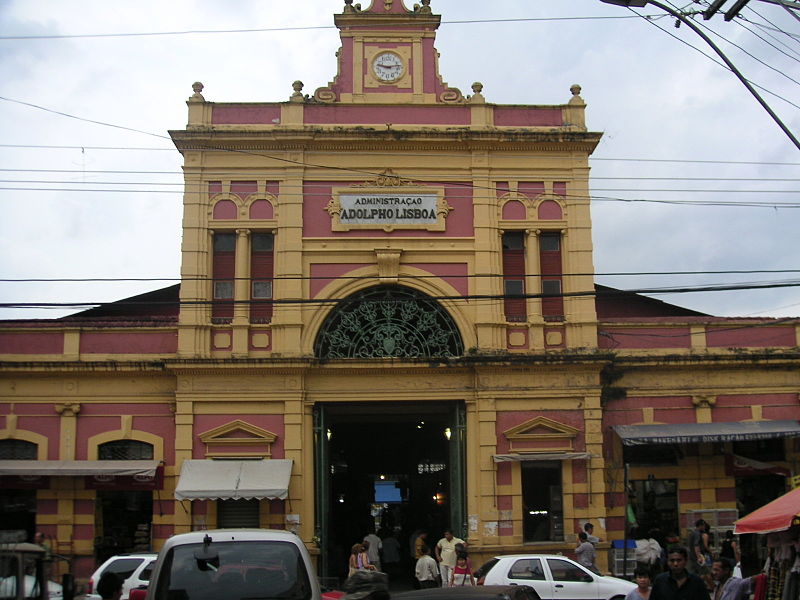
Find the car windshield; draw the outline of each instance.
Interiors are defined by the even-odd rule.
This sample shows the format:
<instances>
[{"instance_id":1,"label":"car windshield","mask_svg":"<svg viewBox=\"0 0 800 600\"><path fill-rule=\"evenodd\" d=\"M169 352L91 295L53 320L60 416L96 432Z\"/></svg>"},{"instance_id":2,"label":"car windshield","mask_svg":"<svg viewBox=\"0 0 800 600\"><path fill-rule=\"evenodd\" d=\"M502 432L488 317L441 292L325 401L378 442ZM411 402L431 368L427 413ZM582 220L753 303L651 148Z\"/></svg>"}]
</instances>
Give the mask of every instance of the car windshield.
<instances>
[{"instance_id":1,"label":"car windshield","mask_svg":"<svg viewBox=\"0 0 800 600\"><path fill-rule=\"evenodd\" d=\"M311 587L302 557L294 544L276 541L230 542L216 542L205 545L201 543L181 545L172 548L165 557L155 592L156 600L265 600L308 600L311 596Z\"/></svg>"}]
</instances>

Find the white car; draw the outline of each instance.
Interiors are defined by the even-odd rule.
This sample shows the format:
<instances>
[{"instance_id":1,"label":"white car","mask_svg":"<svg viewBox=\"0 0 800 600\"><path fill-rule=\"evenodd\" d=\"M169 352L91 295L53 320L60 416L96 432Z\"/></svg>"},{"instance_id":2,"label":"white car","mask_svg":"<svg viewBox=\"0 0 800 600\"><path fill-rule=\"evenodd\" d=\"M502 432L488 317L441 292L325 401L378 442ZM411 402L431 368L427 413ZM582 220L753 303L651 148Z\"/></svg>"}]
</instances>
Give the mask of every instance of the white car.
<instances>
[{"instance_id":1,"label":"white car","mask_svg":"<svg viewBox=\"0 0 800 600\"><path fill-rule=\"evenodd\" d=\"M96 591L96 587L102 575L107 571L115 573L123 582L123 589L121 600L128 600L130 590L147 584L158 554L150 553L130 554L113 556L104 562L93 574L89 582L89 588L84 600L101 600Z\"/></svg>"},{"instance_id":2,"label":"white car","mask_svg":"<svg viewBox=\"0 0 800 600\"><path fill-rule=\"evenodd\" d=\"M17 583L15 575L10 577L0 578L0 598L4 599L17 597ZM24 575L24 594L25 598L39 598L40 596L36 577L32 575ZM47 585L48 597L53 600L63 598L62 586L55 582L49 581Z\"/></svg>"},{"instance_id":3,"label":"white car","mask_svg":"<svg viewBox=\"0 0 800 600\"><path fill-rule=\"evenodd\" d=\"M490 585L531 585L543 600L622 600L629 591L637 587L635 583L614 577L599 575L570 559L560 555L511 555L494 557L485 563L476 573L479 584Z\"/></svg>"}]
</instances>

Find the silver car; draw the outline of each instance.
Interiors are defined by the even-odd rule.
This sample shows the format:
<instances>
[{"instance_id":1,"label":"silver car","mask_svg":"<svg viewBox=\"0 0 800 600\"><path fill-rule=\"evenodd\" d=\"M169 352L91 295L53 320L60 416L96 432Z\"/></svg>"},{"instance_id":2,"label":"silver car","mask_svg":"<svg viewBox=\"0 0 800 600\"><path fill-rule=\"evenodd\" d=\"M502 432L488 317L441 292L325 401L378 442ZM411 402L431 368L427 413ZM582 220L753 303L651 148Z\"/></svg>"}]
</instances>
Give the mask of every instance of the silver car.
<instances>
[{"instance_id":1,"label":"silver car","mask_svg":"<svg viewBox=\"0 0 800 600\"><path fill-rule=\"evenodd\" d=\"M565 556L536 554L496 556L485 563L476 573L480 585L531 585L543 600L622 600L630 590L636 588L636 584L619 578L599 575Z\"/></svg>"}]
</instances>

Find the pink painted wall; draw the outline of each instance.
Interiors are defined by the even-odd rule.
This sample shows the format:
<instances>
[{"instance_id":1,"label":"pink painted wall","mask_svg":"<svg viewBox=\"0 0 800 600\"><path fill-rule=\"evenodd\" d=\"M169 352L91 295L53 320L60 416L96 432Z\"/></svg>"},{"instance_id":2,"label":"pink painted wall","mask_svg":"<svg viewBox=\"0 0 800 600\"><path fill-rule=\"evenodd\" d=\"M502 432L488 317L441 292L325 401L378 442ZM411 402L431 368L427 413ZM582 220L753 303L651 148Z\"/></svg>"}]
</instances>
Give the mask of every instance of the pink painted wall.
<instances>
[{"instance_id":1,"label":"pink painted wall","mask_svg":"<svg viewBox=\"0 0 800 600\"><path fill-rule=\"evenodd\" d=\"M534 200L540 195L545 193L545 185L543 181L521 181L518 185L518 192L525 195Z\"/></svg>"},{"instance_id":2,"label":"pink painted wall","mask_svg":"<svg viewBox=\"0 0 800 600\"><path fill-rule=\"evenodd\" d=\"M460 294L467 295L469 286L468 277L468 268L466 263L409 263L408 266L417 268L439 277L454 287ZM310 268L311 277L310 286L311 298L316 297L324 287L333 281L367 265L359 263L341 263L337 264L319 263L311 263ZM400 284L404 283L401 278Z\"/></svg>"},{"instance_id":3,"label":"pink painted wall","mask_svg":"<svg viewBox=\"0 0 800 600\"><path fill-rule=\"evenodd\" d=\"M213 196L222 192L222 181L210 181L208 184L208 190L209 196Z\"/></svg>"},{"instance_id":4,"label":"pink painted wall","mask_svg":"<svg viewBox=\"0 0 800 600\"><path fill-rule=\"evenodd\" d=\"M229 423L234 420L239 420L274 433L278 437L272 445L272 458L279 459L285 457L284 446L285 429L282 415L256 415L238 414L234 417L226 415L195 415L192 458L203 459L206 455L206 445L200 440L199 435L205 432Z\"/></svg>"},{"instance_id":5,"label":"pink painted wall","mask_svg":"<svg viewBox=\"0 0 800 600\"><path fill-rule=\"evenodd\" d=\"M141 332L82 332L80 339L80 353L85 354L171 354L177 351L178 333L172 329L167 331Z\"/></svg>"},{"instance_id":6,"label":"pink painted wall","mask_svg":"<svg viewBox=\"0 0 800 600\"><path fill-rule=\"evenodd\" d=\"M121 419L119 415L133 415L132 426L134 430L146 432L158 436L163 440L164 458L168 465L174 464L174 416L166 403L141 404L83 403L77 420L76 449L76 459L81 460L89 460L89 439L98 434L110 431L118 431L121 427Z\"/></svg>"},{"instance_id":7,"label":"pink painted wall","mask_svg":"<svg viewBox=\"0 0 800 600\"><path fill-rule=\"evenodd\" d=\"M553 190L554 194L564 197L568 196L567 195L567 182L559 182L557 181L553 183Z\"/></svg>"},{"instance_id":8,"label":"pink painted wall","mask_svg":"<svg viewBox=\"0 0 800 600\"><path fill-rule=\"evenodd\" d=\"M250 205L249 216L252 219L274 219L274 212L272 204L266 200L257 200Z\"/></svg>"},{"instance_id":9,"label":"pink painted wall","mask_svg":"<svg viewBox=\"0 0 800 600\"><path fill-rule=\"evenodd\" d=\"M237 215L237 211L236 204L230 200L219 200L214 206L212 215L214 219L236 219Z\"/></svg>"},{"instance_id":10,"label":"pink painted wall","mask_svg":"<svg viewBox=\"0 0 800 600\"><path fill-rule=\"evenodd\" d=\"M63 353L63 339L64 337L62 332L27 332L23 333L0 333L0 354L59 354Z\"/></svg>"},{"instance_id":11,"label":"pink painted wall","mask_svg":"<svg viewBox=\"0 0 800 600\"><path fill-rule=\"evenodd\" d=\"M563 215L561 207L556 201L548 200L541 203L538 208L538 218L541 220L559 220L563 218Z\"/></svg>"},{"instance_id":12,"label":"pink painted wall","mask_svg":"<svg viewBox=\"0 0 800 600\"><path fill-rule=\"evenodd\" d=\"M280 104L217 104L212 106L212 125L237 124L276 124L280 122L281 112Z\"/></svg>"},{"instance_id":13,"label":"pink painted wall","mask_svg":"<svg viewBox=\"0 0 800 600\"><path fill-rule=\"evenodd\" d=\"M332 196L332 188L358 184L364 182L343 182L305 181L303 192L304 196L303 207L303 236L308 237L335 237L339 238L356 237L365 238L450 237L470 237L474 235L472 201L472 189L467 182L427 183L431 187L444 187L445 198L453 209L446 219L446 229L443 233L424 230L408 230L398 229L388 233L380 229L361 229L334 233L331 227L332 219L325 209Z\"/></svg>"},{"instance_id":14,"label":"pink painted wall","mask_svg":"<svg viewBox=\"0 0 800 600\"><path fill-rule=\"evenodd\" d=\"M781 327L770 327L736 326L732 325L727 327L715 328L707 328L706 333L706 342L708 347L795 347L797 343L794 327L789 326Z\"/></svg>"},{"instance_id":15,"label":"pink painted wall","mask_svg":"<svg viewBox=\"0 0 800 600\"><path fill-rule=\"evenodd\" d=\"M691 348L691 343L690 327L670 328L666 327L660 328L656 327L644 328L618 328L603 326L598 331L598 347L611 349L622 348L638 349L661 348Z\"/></svg>"},{"instance_id":16,"label":"pink painted wall","mask_svg":"<svg viewBox=\"0 0 800 600\"><path fill-rule=\"evenodd\" d=\"M502 218L506 220L525 220L527 216L527 211L525 205L521 202L514 200L504 203L502 210Z\"/></svg>"},{"instance_id":17,"label":"pink painted wall","mask_svg":"<svg viewBox=\"0 0 800 600\"><path fill-rule=\"evenodd\" d=\"M563 125L562 112L560 108L541 108L519 107L504 107L496 106L494 109L494 125L499 126L514 126L518 127L533 126L559 126Z\"/></svg>"},{"instance_id":18,"label":"pink painted wall","mask_svg":"<svg viewBox=\"0 0 800 600\"><path fill-rule=\"evenodd\" d=\"M231 193L237 195L242 199L258 191L257 182L255 181L231 181Z\"/></svg>"},{"instance_id":19,"label":"pink painted wall","mask_svg":"<svg viewBox=\"0 0 800 600\"><path fill-rule=\"evenodd\" d=\"M394 124L439 125L469 125L471 117L469 108L465 106L400 106L338 105L312 104L305 106L304 115L304 123L309 124L352 124L383 125L389 123Z\"/></svg>"}]
</instances>

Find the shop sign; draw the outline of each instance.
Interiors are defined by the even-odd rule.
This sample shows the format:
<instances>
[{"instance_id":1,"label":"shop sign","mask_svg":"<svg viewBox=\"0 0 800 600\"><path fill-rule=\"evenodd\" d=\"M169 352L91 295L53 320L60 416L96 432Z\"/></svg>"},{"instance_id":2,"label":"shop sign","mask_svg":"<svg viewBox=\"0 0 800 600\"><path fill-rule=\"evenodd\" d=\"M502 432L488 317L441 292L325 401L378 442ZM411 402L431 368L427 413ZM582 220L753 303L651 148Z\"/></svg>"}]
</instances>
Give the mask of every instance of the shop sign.
<instances>
[{"instance_id":1,"label":"shop sign","mask_svg":"<svg viewBox=\"0 0 800 600\"><path fill-rule=\"evenodd\" d=\"M159 466L154 475L128 475L124 476L120 475L97 474L84 477L84 485L85 489L101 490L150 490L163 489L163 466Z\"/></svg>"},{"instance_id":2,"label":"shop sign","mask_svg":"<svg viewBox=\"0 0 800 600\"><path fill-rule=\"evenodd\" d=\"M447 202L444 197L444 189L433 186L420 186L399 178L388 171L375 180L357 186L332 188L332 197L325 209L332 218L332 231L347 231L355 229L382 229L388 232L397 229L422 229L432 231L445 231L445 218L453 208Z\"/></svg>"}]
</instances>

